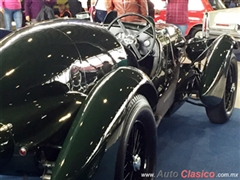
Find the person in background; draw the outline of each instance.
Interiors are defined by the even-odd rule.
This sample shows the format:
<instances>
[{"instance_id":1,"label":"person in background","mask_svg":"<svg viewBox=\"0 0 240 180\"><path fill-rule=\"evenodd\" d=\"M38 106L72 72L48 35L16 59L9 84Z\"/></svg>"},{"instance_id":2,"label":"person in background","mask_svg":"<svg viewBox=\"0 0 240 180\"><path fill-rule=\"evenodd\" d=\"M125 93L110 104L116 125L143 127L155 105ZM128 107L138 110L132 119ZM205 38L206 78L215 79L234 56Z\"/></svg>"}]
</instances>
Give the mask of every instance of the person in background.
<instances>
[{"instance_id":1,"label":"person in background","mask_svg":"<svg viewBox=\"0 0 240 180\"><path fill-rule=\"evenodd\" d=\"M2 12L0 12L0 30L2 28L3 29L5 27L4 22L4 16Z\"/></svg>"},{"instance_id":2,"label":"person in background","mask_svg":"<svg viewBox=\"0 0 240 180\"><path fill-rule=\"evenodd\" d=\"M188 18L188 0L168 0L166 11L166 23L174 24L175 25L179 28L184 36L185 36L186 31L188 26L189 19Z\"/></svg>"},{"instance_id":3,"label":"person in background","mask_svg":"<svg viewBox=\"0 0 240 180\"><path fill-rule=\"evenodd\" d=\"M68 0L69 9L72 15L72 17L76 17L76 14L86 11L88 11L88 0Z\"/></svg>"},{"instance_id":4,"label":"person in background","mask_svg":"<svg viewBox=\"0 0 240 180\"><path fill-rule=\"evenodd\" d=\"M5 29L11 31L12 29L12 18L15 21L16 25L16 29L20 29L22 26L22 8L20 0L0 0L0 11L3 13L4 17Z\"/></svg>"},{"instance_id":5,"label":"person in background","mask_svg":"<svg viewBox=\"0 0 240 180\"><path fill-rule=\"evenodd\" d=\"M56 0L24 0L25 17L26 21L33 23L36 23L37 22L36 18L40 11L42 7L42 3L43 3L48 6L52 8L56 4Z\"/></svg>"},{"instance_id":6,"label":"person in background","mask_svg":"<svg viewBox=\"0 0 240 180\"><path fill-rule=\"evenodd\" d=\"M81 2L83 10L86 12L88 12L89 4L89 0L79 0L77 1Z\"/></svg>"},{"instance_id":7,"label":"person in background","mask_svg":"<svg viewBox=\"0 0 240 180\"><path fill-rule=\"evenodd\" d=\"M154 5L152 1L151 0L147 0L148 4L148 9L149 17L150 15L153 19L154 18L155 12Z\"/></svg>"},{"instance_id":8,"label":"person in background","mask_svg":"<svg viewBox=\"0 0 240 180\"><path fill-rule=\"evenodd\" d=\"M91 0L91 5L95 7L96 11L94 15L94 22L98 22L100 23L104 21L105 17L107 14L106 1L108 0Z\"/></svg>"},{"instance_id":9,"label":"person in background","mask_svg":"<svg viewBox=\"0 0 240 180\"><path fill-rule=\"evenodd\" d=\"M231 1L228 8L233 8L237 6L237 4L236 0L231 0Z\"/></svg>"},{"instance_id":10,"label":"person in background","mask_svg":"<svg viewBox=\"0 0 240 180\"><path fill-rule=\"evenodd\" d=\"M59 14L55 16L58 18L71 17L72 17L71 13L68 9L65 4L58 4Z\"/></svg>"},{"instance_id":11,"label":"person in background","mask_svg":"<svg viewBox=\"0 0 240 180\"><path fill-rule=\"evenodd\" d=\"M148 16L148 4L147 0L126 0L122 1L116 0L107 0L107 12L109 12L113 10L117 11L118 15L119 16L126 13L135 13L140 14L144 16ZM139 17L135 16L129 16L125 18L124 17L123 21L134 22L134 21L138 21L140 20Z\"/></svg>"}]
</instances>

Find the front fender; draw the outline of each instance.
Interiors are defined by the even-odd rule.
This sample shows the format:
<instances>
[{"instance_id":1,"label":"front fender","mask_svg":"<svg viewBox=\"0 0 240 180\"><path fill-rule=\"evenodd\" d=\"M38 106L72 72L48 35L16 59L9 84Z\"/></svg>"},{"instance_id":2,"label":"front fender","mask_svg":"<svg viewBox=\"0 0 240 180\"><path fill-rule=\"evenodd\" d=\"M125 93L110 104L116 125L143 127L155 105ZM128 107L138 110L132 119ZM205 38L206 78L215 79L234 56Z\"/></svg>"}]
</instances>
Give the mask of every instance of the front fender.
<instances>
[{"instance_id":1,"label":"front fender","mask_svg":"<svg viewBox=\"0 0 240 180\"><path fill-rule=\"evenodd\" d=\"M123 114L125 107L131 98L142 86L146 85L154 89L153 85L146 75L141 71L135 68L121 67L114 71L113 71L103 78L103 80L96 85L82 105L74 121L64 142L63 147L57 159L52 175L52 180L67 179L86 179L90 178L97 167L102 157L107 150L109 146L116 144L117 141L121 134L121 129L123 122L122 114Z\"/></svg>"},{"instance_id":2,"label":"front fender","mask_svg":"<svg viewBox=\"0 0 240 180\"><path fill-rule=\"evenodd\" d=\"M222 35L215 40L211 46L207 55L206 62L204 67L203 74L201 80L199 92L201 101L202 101L205 106L215 106L220 103L223 97L225 89L226 83L227 70L228 70L230 63L233 50L234 46L235 48L236 43L232 37L228 35Z\"/></svg>"}]
</instances>

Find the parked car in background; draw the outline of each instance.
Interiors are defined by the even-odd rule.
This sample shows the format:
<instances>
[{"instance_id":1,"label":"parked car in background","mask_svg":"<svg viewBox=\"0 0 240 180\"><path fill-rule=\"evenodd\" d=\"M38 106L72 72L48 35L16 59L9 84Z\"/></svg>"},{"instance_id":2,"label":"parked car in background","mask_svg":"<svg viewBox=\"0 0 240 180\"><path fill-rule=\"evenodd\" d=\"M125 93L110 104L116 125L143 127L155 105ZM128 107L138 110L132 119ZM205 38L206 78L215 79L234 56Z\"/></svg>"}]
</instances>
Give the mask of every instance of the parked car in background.
<instances>
[{"instance_id":1,"label":"parked car in background","mask_svg":"<svg viewBox=\"0 0 240 180\"><path fill-rule=\"evenodd\" d=\"M225 10L227 9L223 2L220 0L189 0L189 13L188 11L189 19L189 23L188 28L185 35L189 37L198 37L202 35L202 25L205 11L206 12L210 12L214 10ZM160 22L165 21L166 17L166 4L164 1L160 0L152 0L153 4L154 2L156 12L157 12L155 16L155 22Z\"/></svg>"},{"instance_id":2,"label":"parked car in background","mask_svg":"<svg viewBox=\"0 0 240 180\"><path fill-rule=\"evenodd\" d=\"M226 34L230 34L238 41L240 41L240 7L237 7L233 8L229 8L222 10L208 12L208 28L209 36L217 37L218 35L226 33Z\"/></svg>"}]
</instances>

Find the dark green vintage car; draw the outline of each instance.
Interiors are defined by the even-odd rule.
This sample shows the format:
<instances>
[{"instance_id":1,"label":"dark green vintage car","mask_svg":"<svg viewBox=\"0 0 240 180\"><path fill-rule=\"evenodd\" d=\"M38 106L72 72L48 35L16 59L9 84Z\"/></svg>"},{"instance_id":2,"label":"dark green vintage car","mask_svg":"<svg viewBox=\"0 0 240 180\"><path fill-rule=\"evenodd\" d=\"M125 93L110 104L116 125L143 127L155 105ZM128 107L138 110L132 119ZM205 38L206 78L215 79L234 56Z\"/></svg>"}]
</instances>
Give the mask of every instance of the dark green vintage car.
<instances>
[{"instance_id":1,"label":"dark green vintage car","mask_svg":"<svg viewBox=\"0 0 240 180\"><path fill-rule=\"evenodd\" d=\"M184 102L188 102L205 107L210 121L214 123L225 123L230 117L234 108L237 89L237 62L232 50L238 46L230 35L222 35L215 39L191 39L186 41L177 27L169 24L155 24L151 18L129 13L115 18L108 16L105 24L96 24L76 19L58 19L40 23L20 29L9 34L0 41L0 158L0 174L38 176L45 180L79 180L94 179L98 180L123 179L133 180L144 179L140 173L154 173L156 161L156 144L157 138L156 129L162 118L175 112ZM122 22L121 19L134 15L142 19L139 23ZM198 100L193 100L194 95ZM205 64L199 67L199 63Z\"/></svg>"}]
</instances>

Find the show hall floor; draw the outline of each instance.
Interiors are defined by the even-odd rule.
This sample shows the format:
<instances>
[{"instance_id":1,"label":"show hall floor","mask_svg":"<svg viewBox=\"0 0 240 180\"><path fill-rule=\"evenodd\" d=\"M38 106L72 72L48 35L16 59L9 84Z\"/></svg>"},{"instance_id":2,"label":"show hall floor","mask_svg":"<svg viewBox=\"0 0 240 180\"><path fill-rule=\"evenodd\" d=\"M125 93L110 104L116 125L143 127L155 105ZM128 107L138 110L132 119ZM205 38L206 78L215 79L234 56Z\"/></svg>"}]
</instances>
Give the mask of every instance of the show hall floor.
<instances>
[{"instance_id":1,"label":"show hall floor","mask_svg":"<svg viewBox=\"0 0 240 180\"><path fill-rule=\"evenodd\" d=\"M202 180L200 179L209 180L213 179L216 180L240 180L240 144L239 140L240 136L240 109L236 108L235 109L229 121L224 124L214 124L209 121L204 107L199 107L186 103L174 114L168 118L164 118L161 122L158 129L158 143L157 159L156 180L181 180L185 179L190 180ZM200 177L197 175L202 173L206 174Z\"/></svg>"}]
</instances>

